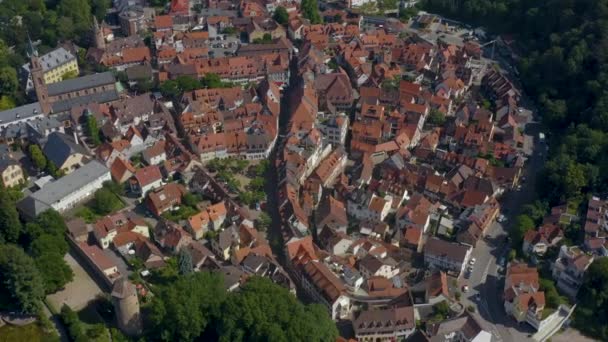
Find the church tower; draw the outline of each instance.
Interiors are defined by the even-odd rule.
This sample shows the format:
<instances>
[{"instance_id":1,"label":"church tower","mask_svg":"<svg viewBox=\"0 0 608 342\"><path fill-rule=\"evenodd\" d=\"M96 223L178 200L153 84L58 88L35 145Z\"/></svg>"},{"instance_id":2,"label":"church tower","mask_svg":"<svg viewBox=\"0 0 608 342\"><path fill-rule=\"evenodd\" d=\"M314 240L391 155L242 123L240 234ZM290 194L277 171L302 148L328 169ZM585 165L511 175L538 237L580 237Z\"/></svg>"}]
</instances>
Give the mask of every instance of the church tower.
<instances>
[{"instance_id":1,"label":"church tower","mask_svg":"<svg viewBox=\"0 0 608 342\"><path fill-rule=\"evenodd\" d=\"M44 79L44 72L39 58L38 51L37 51L28 35L28 56L30 59L30 71L37 99L40 105L41 109L44 114L49 114L51 111L51 104L48 97L48 93L47 86Z\"/></svg>"},{"instance_id":2,"label":"church tower","mask_svg":"<svg viewBox=\"0 0 608 342\"><path fill-rule=\"evenodd\" d=\"M93 34L94 44L96 48L101 49L105 49L105 40L104 38L103 31L97 20L95 16L93 16Z\"/></svg>"}]
</instances>

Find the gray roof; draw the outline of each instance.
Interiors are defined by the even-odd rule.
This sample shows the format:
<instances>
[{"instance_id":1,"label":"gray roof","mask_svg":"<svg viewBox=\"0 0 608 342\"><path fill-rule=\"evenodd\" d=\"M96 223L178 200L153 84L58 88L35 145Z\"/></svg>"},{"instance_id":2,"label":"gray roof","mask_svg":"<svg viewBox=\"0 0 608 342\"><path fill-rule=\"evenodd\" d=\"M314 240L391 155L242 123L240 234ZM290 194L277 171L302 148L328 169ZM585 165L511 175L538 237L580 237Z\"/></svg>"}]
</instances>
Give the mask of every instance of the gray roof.
<instances>
[{"instance_id":1,"label":"gray roof","mask_svg":"<svg viewBox=\"0 0 608 342\"><path fill-rule=\"evenodd\" d=\"M114 101L120 99L116 90L108 90L110 91L101 92L58 101L54 102L52 106L53 112L55 114L64 112L69 111L73 107L81 105L85 105L91 103L105 103Z\"/></svg>"},{"instance_id":2,"label":"gray roof","mask_svg":"<svg viewBox=\"0 0 608 342\"><path fill-rule=\"evenodd\" d=\"M14 121L18 120L22 120L31 117L41 116L43 114L39 102L28 104L10 109L4 111L0 111L0 125L5 125Z\"/></svg>"},{"instance_id":3,"label":"gray roof","mask_svg":"<svg viewBox=\"0 0 608 342\"><path fill-rule=\"evenodd\" d=\"M31 216L36 216L46 210L51 208L51 205L63 199L70 194L82 188L88 184L101 177L105 174L109 174L109 169L96 160L94 160L67 175L53 182L48 183L40 190L34 193L22 200L17 204L18 208L23 212Z\"/></svg>"},{"instance_id":4,"label":"gray roof","mask_svg":"<svg viewBox=\"0 0 608 342\"><path fill-rule=\"evenodd\" d=\"M0 137L7 139L28 139L37 143L39 143L39 139L46 137L47 132L56 130L63 126L63 124L54 118L50 117L40 117L33 120L10 125L0 132Z\"/></svg>"},{"instance_id":5,"label":"gray roof","mask_svg":"<svg viewBox=\"0 0 608 342\"><path fill-rule=\"evenodd\" d=\"M76 153L87 155L87 150L81 145L77 144L72 137L62 133L56 132L52 132L48 137L46 144L44 145L43 152L46 157L54 163L57 167L61 167L70 156Z\"/></svg>"},{"instance_id":6,"label":"gray roof","mask_svg":"<svg viewBox=\"0 0 608 342\"><path fill-rule=\"evenodd\" d=\"M74 55L62 47L60 47L44 55L39 58L42 68L44 72L51 70L60 66L76 59ZM25 71L29 72L30 63L25 63L22 67Z\"/></svg>"},{"instance_id":7,"label":"gray roof","mask_svg":"<svg viewBox=\"0 0 608 342\"><path fill-rule=\"evenodd\" d=\"M6 170L9 166L14 165L18 165L20 164L16 161L10 158L0 158L0 171L2 171Z\"/></svg>"},{"instance_id":8,"label":"gray roof","mask_svg":"<svg viewBox=\"0 0 608 342\"><path fill-rule=\"evenodd\" d=\"M116 80L112 72L104 72L80 77L66 80L60 82L54 83L48 85L48 95L51 96L67 93L84 89L87 89L104 85L116 83Z\"/></svg>"}]
</instances>

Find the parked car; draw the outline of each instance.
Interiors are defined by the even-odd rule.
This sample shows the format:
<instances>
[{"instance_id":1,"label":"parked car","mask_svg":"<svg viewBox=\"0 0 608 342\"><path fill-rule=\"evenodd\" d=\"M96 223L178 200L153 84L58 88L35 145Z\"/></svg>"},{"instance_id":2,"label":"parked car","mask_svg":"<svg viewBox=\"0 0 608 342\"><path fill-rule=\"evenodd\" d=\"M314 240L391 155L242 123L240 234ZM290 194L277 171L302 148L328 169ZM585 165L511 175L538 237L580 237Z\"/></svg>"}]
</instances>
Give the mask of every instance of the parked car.
<instances>
[{"instance_id":1,"label":"parked car","mask_svg":"<svg viewBox=\"0 0 608 342\"><path fill-rule=\"evenodd\" d=\"M476 260L475 258L471 258L469 261L469 264L472 266L475 264Z\"/></svg>"},{"instance_id":2,"label":"parked car","mask_svg":"<svg viewBox=\"0 0 608 342\"><path fill-rule=\"evenodd\" d=\"M463 293L467 293L469 290L469 289L468 285L463 285L462 290Z\"/></svg>"}]
</instances>

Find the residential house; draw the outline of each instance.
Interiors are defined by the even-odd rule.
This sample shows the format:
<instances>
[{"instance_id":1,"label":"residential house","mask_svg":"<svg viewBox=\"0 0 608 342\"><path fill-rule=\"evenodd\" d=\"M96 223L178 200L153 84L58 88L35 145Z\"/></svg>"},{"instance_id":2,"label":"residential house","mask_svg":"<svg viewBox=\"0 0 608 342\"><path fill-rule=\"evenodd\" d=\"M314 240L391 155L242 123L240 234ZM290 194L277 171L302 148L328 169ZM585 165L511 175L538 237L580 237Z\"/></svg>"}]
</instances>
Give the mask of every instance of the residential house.
<instances>
[{"instance_id":1,"label":"residential house","mask_svg":"<svg viewBox=\"0 0 608 342\"><path fill-rule=\"evenodd\" d=\"M300 267L302 285L305 291L317 301L325 305L330 313L330 317L335 320L339 319L343 319L349 316L351 309L350 299L346 294L346 289L343 282L323 263L315 260L308 262Z\"/></svg>"},{"instance_id":2,"label":"residential house","mask_svg":"<svg viewBox=\"0 0 608 342\"><path fill-rule=\"evenodd\" d=\"M463 272L470 257L472 251L472 247L458 243L450 242L433 237L426 242L424 249L424 261L429 267L445 271L454 272L458 277Z\"/></svg>"},{"instance_id":3,"label":"residential house","mask_svg":"<svg viewBox=\"0 0 608 342\"><path fill-rule=\"evenodd\" d=\"M65 222L68 231L68 235L70 238L78 243L83 242L87 242L89 237L89 233L87 223L81 218L78 217Z\"/></svg>"},{"instance_id":4,"label":"residential house","mask_svg":"<svg viewBox=\"0 0 608 342\"><path fill-rule=\"evenodd\" d=\"M425 233L427 232L430 224L430 218L433 204L422 194L415 194L410 197L406 204L398 209L395 216L397 224L397 227L415 227L420 229Z\"/></svg>"},{"instance_id":5,"label":"residential house","mask_svg":"<svg viewBox=\"0 0 608 342\"><path fill-rule=\"evenodd\" d=\"M175 223L164 219L160 219L155 227L154 226L153 234L155 241L164 249L176 255L182 248L192 243L192 238L182 227Z\"/></svg>"},{"instance_id":6,"label":"residential house","mask_svg":"<svg viewBox=\"0 0 608 342\"><path fill-rule=\"evenodd\" d=\"M24 175L23 169L19 163L8 155L0 155L0 176L2 184L5 188L15 187L25 183L26 179Z\"/></svg>"},{"instance_id":7,"label":"residential house","mask_svg":"<svg viewBox=\"0 0 608 342\"><path fill-rule=\"evenodd\" d=\"M585 254L578 246L569 246L561 245L559 255L552 266L552 277L556 280L558 289L569 296L571 298L575 298L584 280L584 274L594 260L594 256Z\"/></svg>"},{"instance_id":8,"label":"residential house","mask_svg":"<svg viewBox=\"0 0 608 342\"><path fill-rule=\"evenodd\" d=\"M316 213L317 224L316 224L318 233L327 226L335 231L346 233L348 225L348 220L344 203L329 195L321 202Z\"/></svg>"},{"instance_id":9,"label":"residential house","mask_svg":"<svg viewBox=\"0 0 608 342\"><path fill-rule=\"evenodd\" d=\"M234 225L223 230L218 234L216 238L211 241L211 248L214 253L222 260L226 261L230 259L231 253L233 248L238 250L240 242L240 236L236 226Z\"/></svg>"},{"instance_id":10,"label":"residential house","mask_svg":"<svg viewBox=\"0 0 608 342\"><path fill-rule=\"evenodd\" d=\"M111 165L110 169L113 180L118 183L121 184L125 182L131 178L135 174L136 170L129 160L119 157L114 160L114 161Z\"/></svg>"},{"instance_id":11,"label":"residential house","mask_svg":"<svg viewBox=\"0 0 608 342\"><path fill-rule=\"evenodd\" d=\"M99 245L103 250L109 247L111 243L117 235L126 232L130 232L138 234L146 238L150 238L149 227L143 219L132 212L121 212L105 216L97 221L93 226L93 234Z\"/></svg>"},{"instance_id":12,"label":"residential house","mask_svg":"<svg viewBox=\"0 0 608 342\"><path fill-rule=\"evenodd\" d=\"M380 259L375 256L369 254L364 257L358 262L358 269L359 271L365 279L372 277L380 276L389 279L395 276L399 273L399 269L396 265L395 261L389 258L384 259Z\"/></svg>"},{"instance_id":13,"label":"residential house","mask_svg":"<svg viewBox=\"0 0 608 342\"><path fill-rule=\"evenodd\" d=\"M328 74L324 74L318 75L315 79L314 87L319 94L319 103L326 101L332 105L338 110L347 110L352 106L354 99L354 93L348 76L344 73L332 73Z\"/></svg>"},{"instance_id":14,"label":"residential house","mask_svg":"<svg viewBox=\"0 0 608 342\"><path fill-rule=\"evenodd\" d=\"M181 205L182 201L182 197L186 194L186 190L183 185L176 183L169 183L161 187L151 191L147 195L146 202L146 206L148 210L158 217L177 206Z\"/></svg>"},{"instance_id":15,"label":"residential house","mask_svg":"<svg viewBox=\"0 0 608 342\"><path fill-rule=\"evenodd\" d=\"M158 188L163 185L162 179L162 175L159 166L155 165L150 165L136 170L134 175L130 182L131 191L143 198L149 191Z\"/></svg>"},{"instance_id":16,"label":"residential house","mask_svg":"<svg viewBox=\"0 0 608 342\"><path fill-rule=\"evenodd\" d=\"M563 231L557 225L549 224L544 224L537 230L528 231L524 236L522 251L528 255L532 254L541 255L545 254L550 247L556 246L564 237Z\"/></svg>"},{"instance_id":17,"label":"residential house","mask_svg":"<svg viewBox=\"0 0 608 342\"><path fill-rule=\"evenodd\" d=\"M467 311L464 311L464 313L458 317L457 317L432 324L427 328L427 332L432 342L439 341L447 341L451 342L460 341L465 342L490 341L493 339L492 334L488 331L486 331L475 316Z\"/></svg>"},{"instance_id":18,"label":"residential house","mask_svg":"<svg viewBox=\"0 0 608 342\"><path fill-rule=\"evenodd\" d=\"M159 140L152 146L148 148L143 151L142 156L145 162L149 165L157 165L167 160L167 154L165 148L167 144L165 140Z\"/></svg>"},{"instance_id":19,"label":"residential house","mask_svg":"<svg viewBox=\"0 0 608 342\"><path fill-rule=\"evenodd\" d=\"M206 233L210 230L218 231L220 229L226 218L227 213L227 209L224 201L223 201L216 204L208 206L197 214L194 215L188 218L185 229L188 230L195 240L202 239Z\"/></svg>"},{"instance_id":20,"label":"residential house","mask_svg":"<svg viewBox=\"0 0 608 342\"><path fill-rule=\"evenodd\" d=\"M58 170L63 171L66 175L81 167L85 164L88 158L88 152L85 147L79 144L77 140L72 137L62 133L54 132L49 135L42 151L46 158L56 166Z\"/></svg>"},{"instance_id":21,"label":"residential house","mask_svg":"<svg viewBox=\"0 0 608 342\"><path fill-rule=\"evenodd\" d=\"M538 329L543 318L543 311L545 308L545 295L543 291L540 291L539 277L537 269L522 263L511 263L508 267L505 278L504 295L503 293L505 311L510 315L518 322L526 322Z\"/></svg>"},{"instance_id":22,"label":"residential house","mask_svg":"<svg viewBox=\"0 0 608 342\"><path fill-rule=\"evenodd\" d=\"M394 307L379 309L375 308L361 311L357 317L353 321L353 327L357 341L370 341L387 342L391 341L404 340L411 336L416 331L416 323L413 306Z\"/></svg>"}]
</instances>

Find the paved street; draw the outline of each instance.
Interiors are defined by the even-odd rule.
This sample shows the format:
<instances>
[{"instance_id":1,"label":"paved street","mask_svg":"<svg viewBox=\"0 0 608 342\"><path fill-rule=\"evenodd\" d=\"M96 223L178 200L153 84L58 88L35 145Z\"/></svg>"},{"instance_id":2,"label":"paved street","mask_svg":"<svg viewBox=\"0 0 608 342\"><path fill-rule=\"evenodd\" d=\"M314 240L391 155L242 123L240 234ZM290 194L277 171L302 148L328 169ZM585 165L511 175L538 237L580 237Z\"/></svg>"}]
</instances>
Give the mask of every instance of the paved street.
<instances>
[{"instance_id":1,"label":"paved street","mask_svg":"<svg viewBox=\"0 0 608 342\"><path fill-rule=\"evenodd\" d=\"M533 137L534 145L534 150L523 173L527 180L522 186L521 190L508 192L501 199L501 210L509 220L503 224L496 222L488 229L486 237L479 241L472 254L476 261L474 269L469 279L462 279L460 283L469 285L470 291L463 296L464 306L473 305L477 308L477 312L488 330L492 333L496 341L514 342L530 340L530 335L534 330L526 324L519 325L511 318L506 316L503 306L502 295L504 284L504 270L500 269L497 263L501 258L507 259L509 250L506 238L514 219L521 211L523 204L532 202L536 197L536 181L537 175L544 162L544 146L538 140L539 124L529 124L526 133Z\"/></svg>"}]
</instances>

